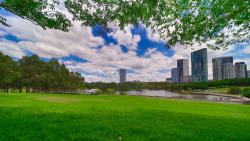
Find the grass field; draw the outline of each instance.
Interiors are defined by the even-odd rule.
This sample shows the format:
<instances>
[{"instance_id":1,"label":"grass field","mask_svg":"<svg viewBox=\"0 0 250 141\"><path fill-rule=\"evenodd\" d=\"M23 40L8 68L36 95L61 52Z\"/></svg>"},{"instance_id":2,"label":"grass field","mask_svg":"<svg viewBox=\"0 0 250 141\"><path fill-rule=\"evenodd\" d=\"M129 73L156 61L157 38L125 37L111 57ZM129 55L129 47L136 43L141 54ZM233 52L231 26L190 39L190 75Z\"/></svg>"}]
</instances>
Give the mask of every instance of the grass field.
<instances>
[{"instance_id":1,"label":"grass field","mask_svg":"<svg viewBox=\"0 0 250 141\"><path fill-rule=\"evenodd\" d=\"M196 102L180 100L175 100L156 98L129 96L117 96L103 95L97 96L75 95L62 95L24 94L20 95L16 94L2 94L0 97L0 141L43 141L47 140L52 141L109 141L141 141L185 141L189 140L206 141L250 141L250 105L245 105L226 104L218 103Z\"/></svg>"}]
</instances>

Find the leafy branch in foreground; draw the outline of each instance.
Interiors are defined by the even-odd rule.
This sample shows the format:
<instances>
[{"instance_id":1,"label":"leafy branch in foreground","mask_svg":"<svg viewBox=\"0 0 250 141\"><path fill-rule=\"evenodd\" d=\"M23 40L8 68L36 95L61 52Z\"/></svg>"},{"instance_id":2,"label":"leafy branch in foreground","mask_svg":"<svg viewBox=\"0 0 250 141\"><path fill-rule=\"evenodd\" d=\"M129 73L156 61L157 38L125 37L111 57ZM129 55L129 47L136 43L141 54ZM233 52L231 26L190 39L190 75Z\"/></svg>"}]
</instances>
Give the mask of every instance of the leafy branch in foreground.
<instances>
[{"instance_id":1,"label":"leafy branch in foreground","mask_svg":"<svg viewBox=\"0 0 250 141\"><path fill-rule=\"evenodd\" d=\"M228 46L237 42L242 42L249 41L250 37L249 33L250 29L250 2L245 0L135 0L131 1L119 0L66 0L65 4L69 12L73 14L74 20L81 21L83 25L90 25L101 24L107 27L108 23L112 22L118 23L121 28L129 24L136 24L141 23L146 24L146 26L158 31L162 38L166 39L167 43L171 45L174 45L178 43L191 45L195 42L202 43L207 43L212 48L216 49L223 48L227 48ZM208 42L212 40L213 42Z\"/></svg>"},{"instance_id":2,"label":"leafy branch in foreground","mask_svg":"<svg viewBox=\"0 0 250 141\"><path fill-rule=\"evenodd\" d=\"M10 12L22 18L30 21L35 24L40 26L45 29L47 28L54 29L58 29L64 31L68 31L68 29L71 25L71 24L70 20L66 18L66 16L57 10L56 11L56 6L60 4L59 1L55 0L5 0L2 2L0 2L0 8L4 8L5 10ZM0 18L0 24L4 25L5 26L10 26L7 22L5 18L1 17Z\"/></svg>"},{"instance_id":3,"label":"leafy branch in foreground","mask_svg":"<svg viewBox=\"0 0 250 141\"><path fill-rule=\"evenodd\" d=\"M114 23L119 25L122 29L127 25L145 24L148 27L156 31L158 31L162 38L170 45L180 44L189 45L196 43L200 44L205 43L210 47L214 49L226 48L238 42L247 42L250 38L250 0L61 0L66 8L73 16L73 20L80 21L85 26L92 26L100 24L107 28L109 23ZM59 30L67 31L71 24L70 20L66 18L66 16L59 11L57 11L55 7L63 5L57 0L4 0L0 3L0 7L20 17L28 20L44 28L61 29ZM0 16L0 24L7 26L9 26L5 18Z\"/></svg>"}]
</instances>

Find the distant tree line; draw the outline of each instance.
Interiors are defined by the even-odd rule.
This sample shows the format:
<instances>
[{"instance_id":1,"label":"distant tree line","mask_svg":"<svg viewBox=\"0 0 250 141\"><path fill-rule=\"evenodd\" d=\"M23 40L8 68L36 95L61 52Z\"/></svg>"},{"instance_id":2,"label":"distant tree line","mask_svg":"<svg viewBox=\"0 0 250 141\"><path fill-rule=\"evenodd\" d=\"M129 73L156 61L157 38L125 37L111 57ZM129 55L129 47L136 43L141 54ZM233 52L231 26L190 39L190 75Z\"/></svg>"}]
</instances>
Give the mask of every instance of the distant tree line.
<instances>
[{"instance_id":1,"label":"distant tree line","mask_svg":"<svg viewBox=\"0 0 250 141\"><path fill-rule=\"evenodd\" d=\"M111 82L113 83L98 82L95 82L91 83L86 83L86 88L91 89L100 89L104 91L106 91L108 89L113 89L119 91L138 90L147 89L165 89L167 88L165 87L169 85L164 82L129 82L121 83L117 83Z\"/></svg>"},{"instance_id":2,"label":"distant tree line","mask_svg":"<svg viewBox=\"0 0 250 141\"><path fill-rule=\"evenodd\" d=\"M241 86L250 86L250 78L245 78L247 79L236 79L220 80L215 80L217 81L212 80L207 82L194 83L190 83L182 84L182 87L185 89L189 88L194 89L207 89L212 87L217 88L224 87Z\"/></svg>"},{"instance_id":3,"label":"distant tree line","mask_svg":"<svg viewBox=\"0 0 250 141\"><path fill-rule=\"evenodd\" d=\"M205 90L209 88L216 87L222 87L241 86L250 86L250 79L248 78L246 79L239 79L225 80L213 81L194 83L188 83L178 84L162 82L135 82L117 83L108 83L100 82L90 83L86 83L86 88L93 89L93 88L97 88L105 91L106 90L111 88L112 89L119 91L138 90L146 89L155 90L168 90L172 91L191 90Z\"/></svg>"},{"instance_id":4,"label":"distant tree line","mask_svg":"<svg viewBox=\"0 0 250 141\"><path fill-rule=\"evenodd\" d=\"M64 64L60 64L57 59L52 59L48 61L44 61L36 55L26 56L19 60L15 61L10 57L0 52L0 91L5 93L12 92L18 92L22 93L24 90L28 93L33 92L65 92L74 91L78 89L82 89L84 86L84 78L77 72L72 72L67 69Z\"/></svg>"},{"instance_id":5,"label":"distant tree line","mask_svg":"<svg viewBox=\"0 0 250 141\"><path fill-rule=\"evenodd\" d=\"M116 83L112 83L98 82L94 82L92 83L86 83L86 88L91 89L100 89L104 91L108 90L109 89L113 89L117 91L121 91L136 90L141 90L145 89L154 90L165 90L170 89L170 87L174 84L170 84L165 82L134 82Z\"/></svg>"}]
</instances>

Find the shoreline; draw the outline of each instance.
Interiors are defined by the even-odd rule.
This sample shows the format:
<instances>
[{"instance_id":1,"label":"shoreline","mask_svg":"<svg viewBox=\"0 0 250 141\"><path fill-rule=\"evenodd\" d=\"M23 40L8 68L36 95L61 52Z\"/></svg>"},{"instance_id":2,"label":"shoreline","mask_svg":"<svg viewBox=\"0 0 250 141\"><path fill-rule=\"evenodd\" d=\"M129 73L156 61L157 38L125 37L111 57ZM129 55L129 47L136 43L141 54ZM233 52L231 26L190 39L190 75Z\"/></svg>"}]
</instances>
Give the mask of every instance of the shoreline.
<instances>
[{"instance_id":1,"label":"shoreline","mask_svg":"<svg viewBox=\"0 0 250 141\"><path fill-rule=\"evenodd\" d=\"M241 95L226 94L210 92L206 91L182 91L184 90L180 91L176 91L164 90L166 91L174 93L181 94L186 95L184 94L191 95L199 94L202 95L207 95L216 96L227 97L231 99L228 101L215 101L203 100L206 101L211 102L228 103L233 103L246 104L250 104L250 99ZM141 96L154 97L158 97L172 99L184 99L186 98L172 98L161 96L151 96L143 95ZM189 100L189 99L185 99L187 100ZM194 101L196 101L195 99ZM203 101L202 99L201 101Z\"/></svg>"},{"instance_id":2,"label":"shoreline","mask_svg":"<svg viewBox=\"0 0 250 141\"><path fill-rule=\"evenodd\" d=\"M231 98L231 100L229 101L234 102L241 102L243 104L250 104L250 99L241 95L225 94L210 92L202 91L204 92L200 91L201 92L195 91L185 91L177 92L177 91L174 93L189 94L199 94L206 95L221 96Z\"/></svg>"}]
</instances>

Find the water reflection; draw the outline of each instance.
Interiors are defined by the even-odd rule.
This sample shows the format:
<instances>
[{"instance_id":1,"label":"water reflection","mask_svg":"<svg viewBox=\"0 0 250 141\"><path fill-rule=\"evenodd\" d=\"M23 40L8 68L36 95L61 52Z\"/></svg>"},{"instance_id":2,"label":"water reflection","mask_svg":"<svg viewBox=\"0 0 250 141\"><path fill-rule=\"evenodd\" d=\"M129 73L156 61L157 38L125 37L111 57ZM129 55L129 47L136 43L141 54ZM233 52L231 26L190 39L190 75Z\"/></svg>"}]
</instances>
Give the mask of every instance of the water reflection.
<instances>
[{"instance_id":1,"label":"water reflection","mask_svg":"<svg viewBox=\"0 0 250 141\"><path fill-rule=\"evenodd\" d=\"M137 95L147 96L158 97L162 97L178 99L185 99L194 100L207 101L224 102L231 102L231 100L232 98L228 96L220 96L214 95L196 94L183 94L175 93L163 90L144 90L140 91L130 91L122 92L122 94L131 95ZM121 92L117 92L117 94L121 94Z\"/></svg>"}]
</instances>

